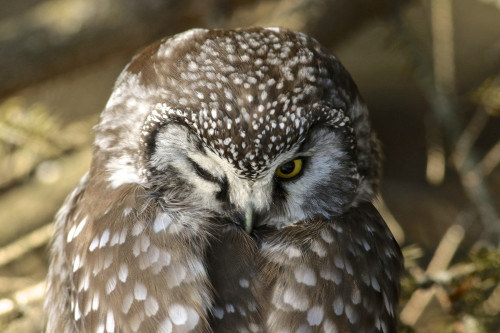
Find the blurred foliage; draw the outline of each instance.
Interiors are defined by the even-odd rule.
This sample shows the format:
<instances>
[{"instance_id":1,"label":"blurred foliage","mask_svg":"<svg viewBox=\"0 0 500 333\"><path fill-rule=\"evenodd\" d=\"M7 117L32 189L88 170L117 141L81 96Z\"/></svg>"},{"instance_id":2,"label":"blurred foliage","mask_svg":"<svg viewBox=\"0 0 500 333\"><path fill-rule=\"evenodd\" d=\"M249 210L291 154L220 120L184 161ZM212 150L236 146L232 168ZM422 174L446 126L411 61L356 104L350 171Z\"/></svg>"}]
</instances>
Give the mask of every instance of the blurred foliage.
<instances>
[{"instance_id":1,"label":"blurred foliage","mask_svg":"<svg viewBox=\"0 0 500 333\"><path fill-rule=\"evenodd\" d=\"M448 289L454 312L457 316L469 315L476 318L488 332L498 331L500 327L500 247L493 249L484 248L470 255L468 262L472 264L475 269L469 274L461 276L450 284Z\"/></svg>"},{"instance_id":2,"label":"blurred foliage","mask_svg":"<svg viewBox=\"0 0 500 333\"><path fill-rule=\"evenodd\" d=\"M426 274L424 269L419 266L418 260L422 253L421 249L416 245L409 245L402 250L405 256L406 275L401 279L402 295L401 306L404 307L412 295L417 291L424 291L436 287L444 291L446 302L449 306L444 308L445 316L441 316L442 325L439 330L435 330L436 322L431 327L420 324L414 328L401 325L399 332L448 332L453 333L478 332L498 332L500 328L500 248L483 247L478 250L471 250L467 258L456 263L446 270L432 277Z\"/></svg>"},{"instance_id":3,"label":"blurred foliage","mask_svg":"<svg viewBox=\"0 0 500 333\"><path fill-rule=\"evenodd\" d=\"M483 106L486 112L493 116L500 117L500 76L495 77L490 77L483 81L483 82L472 94L471 98L475 103Z\"/></svg>"},{"instance_id":4,"label":"blurred foliage","mask_svg":"<svg viewBox=\"0 0 500 333\"><path fill-rule=\"evenodd\" d=\"M33 172L35 168L41 161L61 155L68 147L68 143L61 137L60 132L61 127L59 122L43 104L36 104L28 106L19 98L11 98L0 104L0 190L4 190L12 186Z\"/></svg>"}]
</instances>

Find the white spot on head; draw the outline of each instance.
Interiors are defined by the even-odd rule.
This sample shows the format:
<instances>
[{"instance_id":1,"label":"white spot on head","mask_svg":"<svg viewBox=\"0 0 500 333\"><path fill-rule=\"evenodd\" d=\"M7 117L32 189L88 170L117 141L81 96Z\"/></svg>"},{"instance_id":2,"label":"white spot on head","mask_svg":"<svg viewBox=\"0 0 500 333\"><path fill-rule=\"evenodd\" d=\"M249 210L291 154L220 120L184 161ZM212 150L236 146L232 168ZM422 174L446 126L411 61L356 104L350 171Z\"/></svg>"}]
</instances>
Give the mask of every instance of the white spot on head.
<instances>
[{"instance_id":1,"label":"white spot on head","mask_svg":"<svg viewBox=\"0 0 500 333\"><path fill-rule=\"evenodd\" d=\"M265 91L264 90L261 94L261 99L262 101L266 100L267 96L267 92Z\"/></svg>"},{"instance_id":2,"label":"white spot on head","mask_svg":"<svg viewBox=\"0 0 500 333\"><path fill-rule=\"evenodd\" d=\"M280 33L280 28L278 27L266 27L263 29L267 30L272 31L276 33Z\"/></svg>"}]
</instances>

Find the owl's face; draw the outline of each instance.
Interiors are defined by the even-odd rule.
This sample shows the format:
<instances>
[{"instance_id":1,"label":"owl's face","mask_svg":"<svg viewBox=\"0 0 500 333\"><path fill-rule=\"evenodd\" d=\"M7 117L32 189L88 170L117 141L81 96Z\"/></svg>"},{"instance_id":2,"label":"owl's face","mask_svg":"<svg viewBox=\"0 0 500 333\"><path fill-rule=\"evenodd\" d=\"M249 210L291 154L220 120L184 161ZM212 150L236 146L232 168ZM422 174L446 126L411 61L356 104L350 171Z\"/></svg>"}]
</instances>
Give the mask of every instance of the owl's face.
<instances>
[{"instance_id":1,"label":"owl's face","mask_svg":"<svg viewBox=\"0 0 500 333\"><path fill-rule=\"evenodd\" d=\"M298 33L268 29L249 29L239 33L196 30L176 36L167 43L161 42L143 51L123 72L99 124L96 143L98 148L109 153L106 168L109 172L109 180L115 187L127 182L141 182L156 196L197 206L225 218L249 231L258 226L281 228L301 220L339 215L359 201L372 195L376 170L369 169L376 163L374 141L357 140L357 135L370 133L364 106L350 77L334 56L309 37ZM115 149L122 140L136 150L120 152ZM120 124L116 124L117 114L123 113ZM109 135L117 132L116 141Z\"/></svg>"},{"instance_id":2,"label":"owl's face","mask_svg":"<svg viewBox=\"0 0 500 333\"><path fill-rule=\"evenodd\" d=\"M177 196L177 200L193 202L218 214L228 217L238 225L248 228L264 225L280 227L306 219L339 214L351 204L358 184L349 147L344 146L341 132L324 126L315 127L305 134L302 140L284 152L273 156L267 168L254 179L238 173L237 167L218 155L185 125L175 124L168 124L159 131L155 140L155 149L150 158L150 165L154 170L154 182L161 193L163 186L168 183L166 196ZM183 189L181 193L171 193L171 187Z\"/></svg>"}]
</instances>

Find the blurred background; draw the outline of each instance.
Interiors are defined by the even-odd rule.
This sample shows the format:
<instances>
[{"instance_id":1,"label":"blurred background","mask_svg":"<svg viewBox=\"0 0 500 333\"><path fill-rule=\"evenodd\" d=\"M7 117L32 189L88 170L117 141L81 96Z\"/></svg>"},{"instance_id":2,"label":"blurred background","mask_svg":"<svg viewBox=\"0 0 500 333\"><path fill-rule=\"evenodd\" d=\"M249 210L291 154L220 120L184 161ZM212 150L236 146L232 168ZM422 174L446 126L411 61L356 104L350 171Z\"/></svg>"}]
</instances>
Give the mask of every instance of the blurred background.
<instances>
[{"instance_id":1,"label":"blurred background","mask_svg":"<svg viewBox=\"0 0 500 333\"><path fill-rule=\"evenodd\" d=\"M385 160L379 207L406 255L407 273L402 282L402 303L400 309L401 332L500 332L500 166L500 0L198 0L0 0L0 332L39 332L42 328L43 281L48 266L47 245L53 230L53 218L64 199L88 168L91 156L92 129L111 92L114 81L133 54L157 39L195 27L281 26L307 33L332 50L352 75L369 107L374 127L383 145Z\"/></svg>"}]
</instances>

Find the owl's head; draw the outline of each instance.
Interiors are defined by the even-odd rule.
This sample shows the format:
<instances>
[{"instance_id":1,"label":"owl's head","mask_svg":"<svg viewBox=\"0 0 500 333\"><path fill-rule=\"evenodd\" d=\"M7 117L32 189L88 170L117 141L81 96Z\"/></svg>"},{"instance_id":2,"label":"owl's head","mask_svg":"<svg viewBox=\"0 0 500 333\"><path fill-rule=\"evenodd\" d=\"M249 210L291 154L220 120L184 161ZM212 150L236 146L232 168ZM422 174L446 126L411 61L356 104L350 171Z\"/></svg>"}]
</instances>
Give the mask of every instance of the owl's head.
<instances>
[{"instance_id":1,"label":"owl's head","mask_svg":"<svg viewBox=\"0 0 500 333\"><path fill-rule=\"evenodd\" d=\"M162 200L188 203L222 216L247 229L264 225L280 228L305 219L340 215L354 205L373 198L379 175L379 161L377 146L369 124L367 110L350 76L335 57L313 39L303 34L277 28L250 28L234 30L192 30L158 42L137 55L121 74L97 128L94 162L105 168L104 176L110 187L117 188L124 184L136 183L146 188L148 193Z\"/></svg>"}]
</instances>

